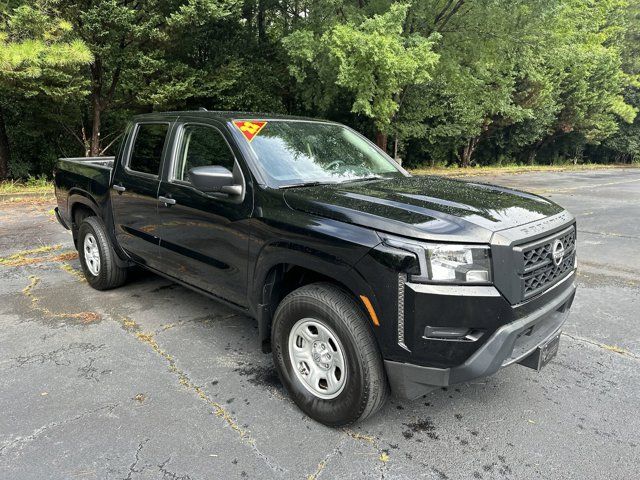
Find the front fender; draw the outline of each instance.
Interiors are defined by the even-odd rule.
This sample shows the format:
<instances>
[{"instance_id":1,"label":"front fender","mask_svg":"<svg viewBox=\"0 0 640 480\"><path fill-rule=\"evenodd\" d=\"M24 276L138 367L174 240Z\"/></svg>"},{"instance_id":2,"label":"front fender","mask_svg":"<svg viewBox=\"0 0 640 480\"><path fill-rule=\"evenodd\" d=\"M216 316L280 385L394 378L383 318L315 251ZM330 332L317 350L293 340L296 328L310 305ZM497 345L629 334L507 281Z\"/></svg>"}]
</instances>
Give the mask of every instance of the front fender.
<instances>
[{"instance_id":1,"label":"front fender","mask_svg":"<svg viewBox=\"0 0 640 480\"><path fill-rule=\"evenodd\" d=\"M304 231L298 230L294 235L289 228L287 234L273 240L262 242L257 238L252 239L253 246L260 245L255 254L254 268L250 275L248 300L250 312L258 319L260 339L263 344L269 339L270 325L274 307L270 305L271 291L278 276L278 268L282 266L303 268L333 280L342 286L357 298L365 294L374 305L378 304L374 291L364 277L353 266L374 247L381 242L375 231L327 219L313 222L312 228L307 227Z\"/></svg>"},{"instance_id":2,"label":"front fender","mask_svg":"<svg viewBox=\"0 0 640 480\"><path fill-rule=\"evenodd\" d=\"M357 280L358 275L352 272L353 266L373 248L380 243L380 238L373 230L329 219L314 216L310 222L308 214L297 218L304 220L304 225L296 226L294 217L289 219L290 223L286 225L262 224L260 228L254 228L251 239L253 264L253 269L249 277L249 305L261 304L263 289L269 272L278 265L283 264L299 266L336 280L354 293L362 280Z\"/></svg>"}]
</instances>

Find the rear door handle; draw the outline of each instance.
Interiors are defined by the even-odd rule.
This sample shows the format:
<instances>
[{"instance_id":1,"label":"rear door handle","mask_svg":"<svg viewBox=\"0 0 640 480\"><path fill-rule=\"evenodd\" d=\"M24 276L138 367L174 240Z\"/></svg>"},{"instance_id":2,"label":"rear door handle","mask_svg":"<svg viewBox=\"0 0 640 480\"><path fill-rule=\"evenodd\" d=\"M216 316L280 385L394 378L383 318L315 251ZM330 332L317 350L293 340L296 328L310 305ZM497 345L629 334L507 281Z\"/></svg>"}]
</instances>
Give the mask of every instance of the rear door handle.
<instances>
[{"instance_id":1,"label":"rear door handle","mask_svg":"<svg viewBox=\"0 0 640 480\"><path fill-rule=\"evenodd\" d=\"M113 185L112 188L116 191L120 193L126 191L126 187L119 185Z\"/></svg>"},{"instance_id":2,"label":"rear door handle","mask_svg":"<svg viewBox=\"0 0 640 480\"><path fill-rule=\"evenodd\" d=\"M172 205L176 204L176 200L174 199L162 196L159 196L158 199L161 202L165 203L165 205Z\"/></svg>"}]
</instances>

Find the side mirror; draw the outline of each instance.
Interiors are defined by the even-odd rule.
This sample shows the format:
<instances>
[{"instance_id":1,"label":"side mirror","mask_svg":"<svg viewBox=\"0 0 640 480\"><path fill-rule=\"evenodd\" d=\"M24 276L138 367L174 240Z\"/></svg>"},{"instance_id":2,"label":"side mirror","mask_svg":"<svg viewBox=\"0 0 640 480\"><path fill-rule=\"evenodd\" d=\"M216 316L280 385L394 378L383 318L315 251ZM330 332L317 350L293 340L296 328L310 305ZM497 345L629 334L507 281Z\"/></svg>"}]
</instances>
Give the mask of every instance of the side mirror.
<instances>
[{"instance_id":1,"label":"side mirror","mask_svg":"<svg viewBox=\"0 0 640 480\"><path fill-rule=\"evenodd\" d=\"M225 193L231 195L242 195L242 186L235 184L233 173L226 168L221 166L203 166L191 168L188 172L188 177L192 185L199 190L206 193Z\"/></svg>"}]
</instances>

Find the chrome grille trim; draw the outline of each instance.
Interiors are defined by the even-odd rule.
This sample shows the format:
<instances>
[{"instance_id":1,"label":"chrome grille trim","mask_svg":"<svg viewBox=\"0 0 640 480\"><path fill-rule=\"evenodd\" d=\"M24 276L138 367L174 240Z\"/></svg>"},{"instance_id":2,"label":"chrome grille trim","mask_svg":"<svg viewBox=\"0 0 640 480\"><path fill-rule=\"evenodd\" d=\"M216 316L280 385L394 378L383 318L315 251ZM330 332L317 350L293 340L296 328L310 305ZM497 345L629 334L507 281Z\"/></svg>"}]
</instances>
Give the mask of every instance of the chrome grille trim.
<instances>
[{"instance_id":1,"label":"chrome grille trim","mask_svg":"<svg viewBox=\"0 0 640 480\"><path fill-rule=\"evenodd\" d=\"M400 273L398 276L398 306L397 327L398 345L404 349L408 351L409 350L405 343L404 321L405 293L405 284L407 279L406 274Z\"/></svg>"}]
</instances>

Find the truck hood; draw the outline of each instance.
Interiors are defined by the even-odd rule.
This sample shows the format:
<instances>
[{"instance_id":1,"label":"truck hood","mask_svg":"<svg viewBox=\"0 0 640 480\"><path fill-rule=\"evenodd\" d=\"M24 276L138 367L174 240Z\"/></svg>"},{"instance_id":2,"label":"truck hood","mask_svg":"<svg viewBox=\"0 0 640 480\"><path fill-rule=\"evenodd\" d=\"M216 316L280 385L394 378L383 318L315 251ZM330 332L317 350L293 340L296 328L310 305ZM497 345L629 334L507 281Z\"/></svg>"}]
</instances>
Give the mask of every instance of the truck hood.
<instances>
[{"instance_id":1,"label":"truck hood","mask_svg":"<svg viewBox=\"0 0 640 480\"><path fill-rule=\"evenodd\" d=\"M339 184L299 187L285 190L284 199L290 208L398 235L422 239L465 242L489 242L494 232L533 222L563 212L562 207L540 196L492 185L432 176L417 176Z\"/></svg>"}]
</instances>

